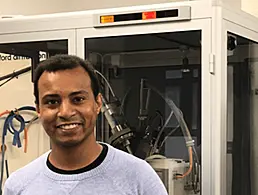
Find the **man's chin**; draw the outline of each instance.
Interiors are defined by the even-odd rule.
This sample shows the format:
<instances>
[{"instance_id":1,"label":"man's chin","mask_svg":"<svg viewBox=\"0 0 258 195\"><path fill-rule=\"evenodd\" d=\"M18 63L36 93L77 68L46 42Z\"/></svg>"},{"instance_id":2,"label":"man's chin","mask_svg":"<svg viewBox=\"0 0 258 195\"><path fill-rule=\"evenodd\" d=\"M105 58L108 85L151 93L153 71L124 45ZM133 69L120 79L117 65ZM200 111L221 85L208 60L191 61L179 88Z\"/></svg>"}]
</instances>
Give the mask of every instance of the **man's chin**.
<instances>
[{"instance_id":1,"label":"man's chin","mask_svg":"<svg viewBox=\"0 0 258 195\"><path fill-rule=\"evenodd\" d=\"M51 142L53 144L57 147L64 147L68 148L75 147L79 146L86 142L88 141L86 140L92 139L89 137L93 137L90 135L94 135L93 132L92 133L85 135L66 136L60 136L52 137Z\"/></svg>"},{"instance_id":2,"label":"man's chin","mask_svg":"<svg viewBox=\"0 0 258 195\"><path fill-rule=\"evenodd\" d=\"M62 140L62 141L60 140L58 141L56 141L55 144L57 146L66 147L64 148L69 148L76 147L82 144L83 140L64 140L66 141Z\"/></svg>"}]
</instances>

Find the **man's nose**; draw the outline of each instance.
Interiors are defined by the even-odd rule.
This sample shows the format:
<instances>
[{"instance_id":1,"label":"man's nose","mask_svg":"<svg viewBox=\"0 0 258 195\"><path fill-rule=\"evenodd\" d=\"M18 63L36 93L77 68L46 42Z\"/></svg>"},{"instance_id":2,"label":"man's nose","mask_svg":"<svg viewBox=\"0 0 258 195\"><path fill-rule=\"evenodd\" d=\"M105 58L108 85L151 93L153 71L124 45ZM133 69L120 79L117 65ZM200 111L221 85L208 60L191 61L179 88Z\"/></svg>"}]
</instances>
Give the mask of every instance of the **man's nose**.
<instances>
[{"instance_id":1,"label":"man's nose","mask_svg":"<svg viewBox=\"0 0 258 195\"><path fill-rule=\"evenodd\" d=\"M75 115L75 110L73 105L68 101L63 101L60 105L58 113L58 117L62 118L67 119Z\"/></svg>"}]
</instances>

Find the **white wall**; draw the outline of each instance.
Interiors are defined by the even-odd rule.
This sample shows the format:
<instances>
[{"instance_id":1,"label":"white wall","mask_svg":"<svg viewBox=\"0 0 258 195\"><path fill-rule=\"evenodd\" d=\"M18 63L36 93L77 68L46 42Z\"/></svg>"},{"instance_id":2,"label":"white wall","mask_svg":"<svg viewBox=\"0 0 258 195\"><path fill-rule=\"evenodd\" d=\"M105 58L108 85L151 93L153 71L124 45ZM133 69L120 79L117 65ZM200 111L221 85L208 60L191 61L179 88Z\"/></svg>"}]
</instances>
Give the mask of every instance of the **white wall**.
<instances>
[{"instance_id":1,"label":"white wall","mask_svg":"<svg viewBox=\"0 0 258 195\"><path fill-rule=\"evenodd\" d=\"M74 1L66 0L54 0L56 1L48 0L43 1L23 0L18 1L16 0L0 0L0 15L10 14L19 15L34 15L41 14L56 13L63 12L80 11L94 9L108 8L117 7L149 4L164 3L176 1L189 1L187 0L140 0L142 1L134 0L126 1L128 0L123 0L95 1L73 0Z\"/></svg>"},{"instance_id":2,"label":"white wall","mask_svg":"<svg viewBox=\"0 0 258 195\"><path fill-rule=\"evenodd\" d=\"M258 17L258 1L256 0L242 0L241 7L242 5L242 10L247 12L257 17Z\"/></svg>"},{"instance_id":3,"label":"white wall","mask_svg":"<svg viewBox=\"0 0 258 195\"><path fill-rule=\"evenodd\" d=\"M16 1L18 0L0 0L0 15L12 14L17 15L32 15L43 14L64 12L79 11L93 9L107 8L127 6L149 4L164 3L176 1L189 1L187 0L143 0L139 1L137 0L133 0L127 1L128 0L123 0L96 1L74 0L75 1L65 0L57 0L53 1L49 0L42 1L24 0ZM209 1L213 1L217 2L221 1L225 2L233 7L237 7L253 15L258 17L258 0L206 0Z\"/></svg>"},{"instance_id":4,"label":"white wall","mask_svg":"<svg viewBox=\"0 0 258 195\"><path fill-rule=\"evenodd\" d=\"M42 1L24 0L16 1L18 0L0 0L0 15L10 14L21 15L29 15L53 13L67 11L69 10L70 4L71 1L65 0L57 0L53 1L49 0Z\"/></svg>"}]
</instances>

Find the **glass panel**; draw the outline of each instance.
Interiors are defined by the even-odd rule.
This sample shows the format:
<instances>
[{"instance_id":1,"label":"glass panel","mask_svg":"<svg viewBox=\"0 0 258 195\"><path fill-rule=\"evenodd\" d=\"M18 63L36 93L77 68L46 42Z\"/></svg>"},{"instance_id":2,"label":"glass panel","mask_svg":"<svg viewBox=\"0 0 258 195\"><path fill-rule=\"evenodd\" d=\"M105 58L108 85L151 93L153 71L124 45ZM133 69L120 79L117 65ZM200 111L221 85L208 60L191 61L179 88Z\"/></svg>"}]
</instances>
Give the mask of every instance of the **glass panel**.
<instances>
[{"instance_id":1,"label":"glass panel","mask_svg":"<svg viewBox=\"0 0 258 195\"><path fill-rule=\"evenodd\" d=\"M227 153L227 194L238 195L247 194L254 195L258 193L258 188L257 184L258 178L258 149L257 141L258 136L257 131L258 127L257 118L257 110L258 103L257 98L258 74L258 62L257 58L258 44L253 41L231 33L228 33L228 60L227 83L228 81L227 100L228 109L227 120L227 146L228 144Z\"/></svg>"},{"instance_id":2,"label":"glass panel","mask_svg":"<svg viewBox=\"0 0 258 195\"><path fill-rule=\"evenodd\" d=\"M180 159L188 161L189 157L183 133L178 121L175 116L175 112L171 112L171 105L167 104L168 99L173 100L175 104L181 111L178 115L183 117L195 143L198 148L198 153L194 155L195 162L200 155L201 135L201 43L201 31L187 31L183 32L179 32L152 34L108 37L96 38L89 38L85 39L85 57L92 62L95 67L102 75L102 80L103 94L105 101L102 112L106 114L100 115L97 127L97 140L108 142L116 147L131 153L143 159L145 159L153 154L157 153L165 156L169 158ZM157 167L153 166L157 172L165 165L162 163ZM179 194L175 189L180 187L173 187L171 194ZM189 181L187 188L192 189L191 183ZM169 188L174 185L169 183L173 182L168 180ZM110 113L104 110L110 109L114 110ZM114 119L118 122L113 126ZM192 169L196 171L196 166ZM108 80L106 82L103 76ZM132 131L127 132L128 129Z\"/></svg>"},{"instance_id":3,"label":"glass panel","mask_svg":"<svg viewBox=\"0 0 258 195\"><path fill-rule=\"evenodd\" d=\"M196 137L198 144L201 144L200 130L201 123L200 102L201 84L200 80L201 74L201 31L190 31L188 32L180 32L140 35L98 38L85 39L85 57L91 61L95 66L109 81L116 95L123 103L123 111L130 127L144 132L148 124L142 124L139 130L140 85L141 79L147 79L147 82L154 86L167 96L171 98L182 111L192 134ZM143 122L156 120L156 132L159 126L158 117L164 122L170 113L169 108L163 99L154 92L150 94L149 105L146 111L148 120ZM105 123L105 119L100 117L99 129L97 127L98 140L107 141L112 136L109 126ZM178 124L176 118L172 117L164 131L163 138L167 136L171 129L176 128ZM183 136L179 128L172 134L168 137L179 136ZM104 91L107 98L112 98L107 86ZM179 148L173 147L165 147L163 152L166 153L165 150L176 150ZM144 92L144 101L146 101L146 92ZM171 142L169 138L166 143Z\"/></svg>"}]
</instances>

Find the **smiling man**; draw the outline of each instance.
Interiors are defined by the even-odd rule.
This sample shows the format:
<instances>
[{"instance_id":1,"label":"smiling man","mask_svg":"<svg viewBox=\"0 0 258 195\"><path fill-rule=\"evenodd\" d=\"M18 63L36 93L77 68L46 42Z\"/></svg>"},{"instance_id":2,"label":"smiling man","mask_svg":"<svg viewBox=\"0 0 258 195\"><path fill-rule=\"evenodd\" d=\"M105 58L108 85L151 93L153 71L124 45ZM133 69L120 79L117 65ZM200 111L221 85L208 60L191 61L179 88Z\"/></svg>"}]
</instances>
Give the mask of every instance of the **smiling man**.
<instances>
[{"instance_id":1,"label":"smiling man","mask_svg":"<svg viewBox=\"0 0 258 195\"><path fill-rule=\"evenodd\" d=\"M12 173L4 185L4 195L29 195L33 194L42 195L128 195L167 195L167 192L162 182L156 173L148 163L129 154L115 148L108 144L97 142L94 133L94 129L97 117L100 111L102 104L99 84L93 68L89 63L75 56L67 55L56 55L39 64L35 72L34 91L36 106L43 126L51 141L51 150L33 161L26 166Z\"/></svg>"}]
</instances>

